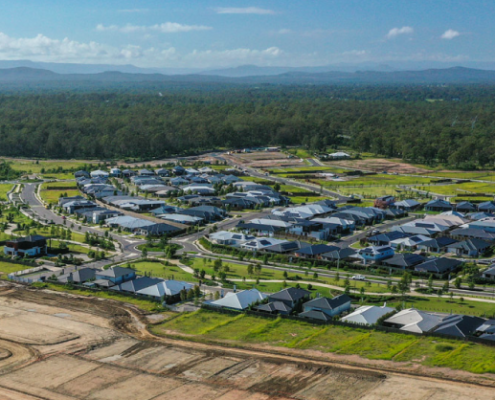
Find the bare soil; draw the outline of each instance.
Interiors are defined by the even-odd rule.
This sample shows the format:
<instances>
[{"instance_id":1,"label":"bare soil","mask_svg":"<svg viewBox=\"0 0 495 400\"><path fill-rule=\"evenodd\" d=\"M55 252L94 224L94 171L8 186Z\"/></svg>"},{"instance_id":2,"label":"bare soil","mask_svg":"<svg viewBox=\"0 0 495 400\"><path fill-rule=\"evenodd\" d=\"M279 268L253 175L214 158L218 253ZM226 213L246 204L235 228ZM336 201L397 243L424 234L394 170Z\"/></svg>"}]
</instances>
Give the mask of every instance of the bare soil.
<instances>
[{"instance_id":1,"label":"bare soil","mask_svg":"<svg viewBox=\"0 0 495 400\"><path fill-rule=\"evenodd\" d=\"M495 399L495 390L491 387L464 383L443 371L450 380L434 379L430 376L414 376L388 370L390 365L380 364L358 366L359 358L349 359L355 366L342 365L342 360L325 359L317 352L295 351L288 354L280 349L268 348L239 349L152 336L146 329L147 319L136 309L113 301L90 299L16 286L9 291L0 291L0 354L9 355L0 360L0 400L38 400L43 399L66 400L82 399L105 400L147 400L202 399L237 400L304 399L308 400L347 399ZM20 338L29 337L30 342L3 339L6 321L14 323ZM40 333L32 333L40 323L49 328L45 333L50 339ZM485 386L493 382L486 378ZM63 336L68 331L73 337Z\"/></svg>"},{"instance_id":2,"label":"bare soil","mask_svg":"<svg viewBox=\"0 0 495 400\"><path fill-rule=\"evenodd\" d=\"M359 170L377 172L381 172L386 171L390 173L409 174L416 174L420 175L422 174L431 173L432 171L422 168L413 166L409 164L395 160L382 159L376 158L378 159L352 160L346 160L330 162L327 162L326 165L330 166L350 168Z\"/></svg>"}]
</instances>

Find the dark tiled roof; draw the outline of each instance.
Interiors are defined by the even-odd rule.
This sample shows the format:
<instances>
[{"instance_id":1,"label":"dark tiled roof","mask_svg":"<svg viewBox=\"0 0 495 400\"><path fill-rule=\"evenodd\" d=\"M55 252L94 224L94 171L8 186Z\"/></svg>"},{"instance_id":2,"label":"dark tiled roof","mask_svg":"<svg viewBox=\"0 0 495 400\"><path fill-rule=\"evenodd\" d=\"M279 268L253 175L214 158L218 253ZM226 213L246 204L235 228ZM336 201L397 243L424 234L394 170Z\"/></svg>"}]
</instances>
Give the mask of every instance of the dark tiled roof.
<instances>
[{"instance_id":1,"label":"dark tiled roof","mask_svg":"<svg viewBox=\"0 0 495 400\"><path fill-rule=\"evenodd\" d=\"M425 257L418 254L406 253L397 253L393 257L383 261L383 264L394 266L403 267L408 267L416 265L421 263L425 261Z\"/></svg>"},{"instance_id":2,"label":"dark tiled roof","mask_svg":"<svg viewBox=\"0 0 495 400\"><path fill-rule=\"evenodd\" d=\"M308 302L304 303L304 306L312 307L322 309L327 309L331 310L351 301L350 297L344 294L337 296L332 299L324 297L316 298Z\"/></svg>"},{"instance_id":3,"label":"dark tiled roof","mask_svg":"<svg viewBox=\"0 0 495 400\"><path fill-rule=\"evenodd\" d=\"M294 302L306 297L310 295L310 292L305 290L291 287L275 293L269 296L270 300L290 301Z\"/></svg>"},{"instance_id":4,"label":"dark tiled roof","mask_svg":"<svg viewBox=\"0 0 495 400\"><path fill-rule=\"evenodd\" d=\"M299 317L309 319L323 321L327 322L332 320L332 317L331 317L324 313L320 311L311 310L309 311L303 312L299 314Z\"/></svg>"},{"instance_id":5,"label":"dark tiled roof","mask_svg":"<svg viewBox=\"0 0 495 400\"><path fill-rule=\"evenodd\" d=\"M273 301L275 302L270 302L266 304L262 304L254 308L256 309L256 310L268 312L282 311L283 312L290 313L292 310L292 308L288 306L284 303L280 301Z\"/></svg>"}]
</instances>

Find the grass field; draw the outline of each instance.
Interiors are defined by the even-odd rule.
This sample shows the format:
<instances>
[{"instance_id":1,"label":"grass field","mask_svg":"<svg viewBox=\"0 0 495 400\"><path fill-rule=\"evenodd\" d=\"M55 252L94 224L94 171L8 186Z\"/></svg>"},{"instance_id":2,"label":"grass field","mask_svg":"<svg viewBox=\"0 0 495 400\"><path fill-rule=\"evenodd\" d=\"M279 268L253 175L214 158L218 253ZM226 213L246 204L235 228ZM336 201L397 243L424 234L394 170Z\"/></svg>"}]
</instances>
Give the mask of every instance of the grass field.
<instances>
[{"instance_id":1,"label":"grass field","mask_svg":"<svg viewBox=\"0 0 495 400\"><path fill-rule=\"evenodd\" d=\"M49 183L44 183L41 188L40 195L44 201L52 204L56 204L61 196L65 196L66 193L68 197L80 195L81 194L78 189L75 182L51 182Z\"/></svg>"},{"instance_id":2,"label":"grass field","mask_svg":"<svg viewBox=\"0 0 495 400\"><path fill-rule=\"evenodd\" d=\"M135 297L123 295L113 291L95 291L71 288L57 284L49 283L41 283L33 285L47 288L51 290L89 297L95 297L119 301L132 304L147 312L153 312L161 310L161 307L159 303L153 301Z\"/></svg>"},{"instance_id":3,"label":"grass field","mask_svg":"<svg viewBox=\"0 0 495 400\"><path fill-rule=\"evenodd\" d=\"M55 170L59 168L66 169L80 169L87 162L79 160L41 160L37 161L33 160L26 160L18 159L12 160L6 160L11 163L11 167L15 170L22 171L29 173L41 173L41 169L48 170Z\"/></svg>"},{"instance_id":4,"label":"grass field","mask_svg":"<svg viewBox=\"0 0 495 400\"><path fill-rule=\"evenodd\" d=\"M0 278L5 279L6 279L8 274L15 272L22 271L30 268L34 268L36 266L29 266L6 262L8 261L0 261Z\"/></svg>"},{"instance_id":5,"label":"grass field","mask_svg":"<svg viewBox=\"0 0 495 400\"><path fill-rule=\"evenodd\" d=\"M272 319L241 314L235 315L222 314L211 311L201 310L196 312L179 316L152 327L153 332L160 335L177 334L189 335L185 339L231 342L235 345L258 344L269 344L273 346L304 349L350 355L355 354L365 358L397 361L433 367L444 367L478 373L495 373L495 347L452 340L448 340L431 337L421 337L405 334L393 333L349 327L326 325L328 326L314 325L308 322L280 319Z\"/></svg>"},{"instance_id":6,"label":"grass field","mask_svg":"<svg viewBox=\"0 0 495 400\"><path fill-rule=\"evenodd\" d=\"M199 279L194 278L192 274L187 273L177 266L175 265L165 266L162 262L144 261L134 263L130 263L139 275L151 274L151 276L166 279L171 279L187 281L192 282L197 282Z\"/></svg>"},{"instance_id":7,"label":"grass field","mask_svg":"<svg viewBox=\"0 0 495 400\"><path fill-rule=\"evenodd\" d=\"M11 184L0 184L0 201L6 201L7 199L7 193L12 189L13 185Z\"/></svg>"},{"instance_id":8,"label":"grass field","mask_svg":"<svg viewBox=\"0 0 495 400\"><path fill-rule=\"evenodd\" d=\"M66 243L68 247L71 252L76 253L88 254L88 253L91 249L87 247L71 243ZM60 246L62 242L58 240L53 239L52 241L51 239L51 247L54 248L60 248Z\"/></svg>"},{"instance_id":9,"label":"grass field","mask_svg":"<svg viewBox=\"0 0 495 400\"><path fill-rule=\"evenodd\" d=\"M461 197L466 197L473 193L485 193L491 195L495 194L495 184L476 182L466 182L468 183L454 184L445 185L425 186L417 186L418 189L440 194L447 195L455 195Z\"/></svg>"}]
</instances>

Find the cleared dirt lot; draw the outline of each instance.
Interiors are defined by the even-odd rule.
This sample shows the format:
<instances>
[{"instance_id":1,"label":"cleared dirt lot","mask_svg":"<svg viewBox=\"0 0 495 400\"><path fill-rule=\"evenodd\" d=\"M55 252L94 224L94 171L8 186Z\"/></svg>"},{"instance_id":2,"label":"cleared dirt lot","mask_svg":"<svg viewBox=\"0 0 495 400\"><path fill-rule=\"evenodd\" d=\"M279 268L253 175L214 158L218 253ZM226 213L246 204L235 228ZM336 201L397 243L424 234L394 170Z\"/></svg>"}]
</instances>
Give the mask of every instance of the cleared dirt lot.
<instances>
[{"instance_id":1,"label":"cleared dirt lot","mask_svg":"<svg viewBox=\"0 0 495 400\"><path fill-rule=\"evenodd\" d=\"M394 374L280 356L224 349L203 344L175 342L170 340L165 343L147 334L138 315L112 303L71 298L49 293L21 288L0 296L0 357L0 396L2 400L38 400L43 399L66 400L82 399L95 400L186 400L202 399L237 400L302 399L307 400L348 399L495 399L495 390L491 388ZM19 331L20 342L2 340L7 322ZM36 331L36 327L41 324L51 330ZM12 336L13 328L7 334ZM51 338L43 337L43 332Z\"/></svg>"}]
</instances>

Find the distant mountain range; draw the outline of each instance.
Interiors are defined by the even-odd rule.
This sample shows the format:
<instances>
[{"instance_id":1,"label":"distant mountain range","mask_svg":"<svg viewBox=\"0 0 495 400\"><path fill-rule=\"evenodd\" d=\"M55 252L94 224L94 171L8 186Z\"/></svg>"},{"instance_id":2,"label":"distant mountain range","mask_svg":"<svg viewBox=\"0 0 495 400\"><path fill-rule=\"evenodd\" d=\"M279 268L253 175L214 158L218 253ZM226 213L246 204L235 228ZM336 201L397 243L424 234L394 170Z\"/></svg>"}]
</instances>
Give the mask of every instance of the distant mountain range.
<instances>
[{"instance_id":1,"label":"distant mountain range","mask_svg":"<svg viewBox=\"0 0 495 400\"><path fill-rule=\"evenodd\" d=\"M214 82L238 84L278 84L287 85L294 84L298 85L347 84L456 84L479 83L495 83L495 71L460 67L403 71L357 71L353 72L324 70L327 67L309 68L294 68L287 71L283 68L275 67L259 67L249 66L190 74L166 74L148 71L145 73L133 70L134 66L128 66L131 72L113 71L105 71L90 73L60 73L45 69L21 66L12 68L0 68L0 82L5 83L62 82L168 82L201 83ZM94 66L95 70L102 67ZM250 71L252 75L245 76Z\"/></svg>"}]
</instances>

